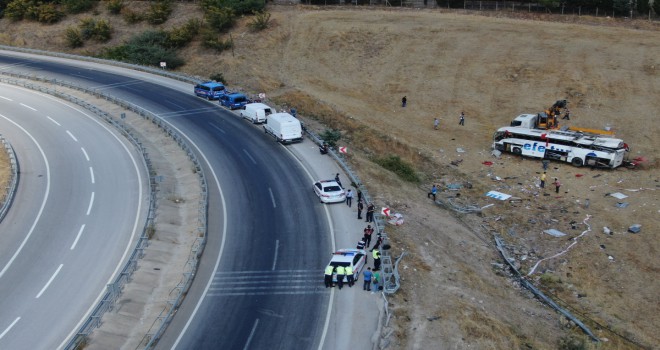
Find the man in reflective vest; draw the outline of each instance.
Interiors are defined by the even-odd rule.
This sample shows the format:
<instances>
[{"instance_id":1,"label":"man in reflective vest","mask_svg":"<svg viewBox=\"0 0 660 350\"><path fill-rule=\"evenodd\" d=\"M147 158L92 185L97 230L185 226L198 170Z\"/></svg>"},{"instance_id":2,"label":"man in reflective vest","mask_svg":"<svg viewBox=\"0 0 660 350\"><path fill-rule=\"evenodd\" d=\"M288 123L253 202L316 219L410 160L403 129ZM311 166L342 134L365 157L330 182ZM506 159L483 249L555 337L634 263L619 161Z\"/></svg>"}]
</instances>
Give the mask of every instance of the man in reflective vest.
<instances>
[{"instance_id":1,"label":"man in reflective vest","mask_svg":"<svg viewBox=\"0 0 660 350\"><path fill-rule=\"evenodd\" d=\"M334 268L332 265L328 265L325 269L325 274L324 278L325 286L326 288L331 287L333 287L333 283L332 279L333 279Z\"/></svg>"},{"instance_id":2,"label":"man in reflective vest","mask_svg":"<svg viewBox=\"0 0 660 350\"><path fill-rule=\"evenodd\" d=\"M372 252L372 254L374 261L374 267L373 271L378 271L380 268L381 261L380 258L380 253L378 249L374 248Z\"/></svg>"},{"instance_id":3,"label":"man in reflective vest","mask_svg":"<svg viewBox=\"0 0 660 350\"><path fill-rule=\"evenodd\" d=\"M337 274L337 284L339 289L341 290L343 286L343 282L345 275L345 269L344 267L340 265L341 266L337 266L336 270Z\"/></svg>"},{"instance_id":4,"label":"man in reflective vest","mask_svg":"<svg viewBox=\"0 0 660 350\"><path fill-rule=\"evenodd\" d=\"M354 282L354 276L352 267L350 265L345 267L345 273L347 278L347 282L349 287L353 287L352 286Z\"/></svg>"}]
</instances>

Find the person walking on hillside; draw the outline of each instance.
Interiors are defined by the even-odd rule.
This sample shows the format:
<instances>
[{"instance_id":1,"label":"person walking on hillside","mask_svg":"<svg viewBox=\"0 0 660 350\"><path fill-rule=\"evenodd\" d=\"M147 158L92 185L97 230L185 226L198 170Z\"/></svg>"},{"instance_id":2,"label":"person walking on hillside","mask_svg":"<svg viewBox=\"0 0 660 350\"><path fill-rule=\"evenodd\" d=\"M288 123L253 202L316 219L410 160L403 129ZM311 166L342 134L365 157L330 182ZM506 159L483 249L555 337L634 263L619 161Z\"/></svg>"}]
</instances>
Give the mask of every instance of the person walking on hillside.
<instances>
[{"instance_id":1,"label":"person walking on hillside","mask_svg":"<svg viewBox=\"0 0 660 350\"><path fill-rule=\"evenodd\" d=\"M345 267L340 265L336 267L337 277L337 285L339 290L341 290L343 286L343 282L345 275Z\"/></svg>"},{"instance_id":2,"label":"person walking on hillside","mask_svg":"<svg viewBox=\"0 0 660 350\"><path fill-rule=\"evenodd\" d=\"M436 200L437 188L436 184L433 184L433 185L430 191L427 195L427 198L430 198L432 196L434 201Z\"/></svg>"},{"instance_id":3,"label":"person walking on hillside","mask_svg":"<svg viewBox=\"0 0 660 350\"><path fill-rule=\"evenodd\" d=\"M464 126L465 119L465 115L464 112L461 112L459 119L459 125Z\"/></svg>"},{"instance_id":4,"label":"person walking on hillside","mask_svg":"<svg viewBox=\"0 0 660 350\"><path fill-rule=\"evenodd\" d=\"M434 130L438 130L439 125L440 123L438 118L434 118Z\"/></svg>"},{"instance_id":5,"label":"person walking on hillside","mask_svg":"<svg viewBox=\"0 0 660 350\"><path fill-rule=\"evenodd\" d=\"M546 180L546 172L544 171L540 178L540 188L544 189Z\"/></svg>"},{"instance_id":6,"label":"person walking on hillside","mask_svg":"<svg viewBox=\"0 0 660 350\"><path fill-rule=\"evenodd\" d=\"M561 186L560 180L559 182L558 178L554 178L554 182L553 183L555 186L556 193L558 194Z\"/></svg>"},{"instance_id":7,"label":"person walking on hillside","mask_svg":"<svg viewBox=\"0 0 660 350\"><path fill-rule=\"evenodd\" d=\"M402 101L402 107L406 107L407 103L407 98L408 97L404 96L401 101Z\"/></svg>"},{"instance_id":8,"label":"person walking on hillside","mask_svg":"<svg viewBox=\"0 0 660 350\"><path fill-rule=\"evenodd\" d=\"M362 211L364 207L363 203L361 199L358 199L357 206L357 219L360 220L362 219Z\"/></svg>"},{"instance_id":9,"label":"person walking on hillside","mask_svg":"<svg viewBox=\"0 0 660 350\"><path fill-rule=\"evenodd\" d=\"M353 193L351 189L348 189L346 195L346 203L348 207L351 207L352 205Z\"/></svg>"},{"instance_id":10,"label":"person walking on hillside","mask_svg":"<svg viewBox=\"0 0 660 350\"><path fill-rule=\"evenodd\" d=\"M327 288L329 287L333 287L333 283L332 278L333 278L334 268L332 265L328 265L325 270L324 280L326 289Z\"/></svg>"},{"instance_id":11,"label":"person walking on hillside","mask_svg":"<svg viewBox=\"0 0 660 350\"><path fill-rule=\"evenodd\" d=\"M373 274L370 267L368 267L366 271L363 274L363 290L365 291L369 291L371 286L371 282L373 277Z\"/></svg>"},{"instance_id":12,"label":"person walking on hillside","mask_svg":"<svg viewBox=\"0 0 660 350\"><path fill-rule=\"evenodd\" d=\"M366 222L373 222L374 220L374 214L375 208L373 204L374 203L369 203L367 207L366 218Z\"/></svg>"},{"instance_id":13,"label":"person walking on hillside","mask_svg":"<svg viewBox=\"0 0 660 350\"><path fill-rule=\"evenodd\" d=\"M363 230L363 239L364 239L366 243L366 247L369 248L371 242L371 238L374 230L373 229L370 224Z\"/></svg>"}]
</instances>

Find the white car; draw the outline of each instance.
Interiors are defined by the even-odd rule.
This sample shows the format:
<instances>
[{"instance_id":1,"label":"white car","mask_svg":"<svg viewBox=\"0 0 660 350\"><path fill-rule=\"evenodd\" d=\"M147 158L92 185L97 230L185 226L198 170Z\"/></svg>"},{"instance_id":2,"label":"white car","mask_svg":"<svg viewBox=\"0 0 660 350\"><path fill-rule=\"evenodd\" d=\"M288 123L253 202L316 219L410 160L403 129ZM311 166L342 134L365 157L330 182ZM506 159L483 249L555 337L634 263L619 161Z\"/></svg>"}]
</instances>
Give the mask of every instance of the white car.
<instances>
[{"instance_id":1,"label":"white car","mask_svg":"<svg viewBox=\"0 0 660 350\"><path fill-rule=\"evenodd\" d=\"M329 264L330 265L336 268L338 266L351 266L353 270L354 281L358 281L358 277L367 262L367 251L360 249L340 249L332 254L332 257ZM333 282L337 281L336 271L333 275ZM344 276L344 282L348 282L347 278Z\"/></svg>"},{"instance_id":2,"label":"white car","mask_svg":"<svg viewBox=\"0 0 660 350\"><path fill-rule=\"evenodd\" d=\"M338 183L334 180L323 180L319 181L313 184L314 191L319 198L320 202L325 203L333 203L344 202L346 199L346 193Z\"/></svg>"}]
</instances>

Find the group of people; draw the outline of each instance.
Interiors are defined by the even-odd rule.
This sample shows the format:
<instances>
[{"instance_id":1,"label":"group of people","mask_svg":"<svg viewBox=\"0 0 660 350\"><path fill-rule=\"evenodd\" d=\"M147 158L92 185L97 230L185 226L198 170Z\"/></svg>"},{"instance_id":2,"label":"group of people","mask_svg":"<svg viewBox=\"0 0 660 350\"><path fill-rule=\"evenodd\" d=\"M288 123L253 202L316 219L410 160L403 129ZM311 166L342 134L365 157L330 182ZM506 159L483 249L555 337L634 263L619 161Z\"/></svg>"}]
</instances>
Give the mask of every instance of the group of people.
<instances>
[{"instance_id":1,"label":"group of people","mask_svg":"<svg viewBox=\"0 0 660 350\"><path fill-rule=\"evenodd\" d=\"M546 178L547 173L545 170L542 175L540 177L540 188L544 189L545 188ZM561 185L561 184L557 177L555 177L553 183L552 183L555 187L555 191L558 195Z\"/></svg>"},{"instance_id":2,"label":"group of people","mask_svg":"<svg viewBox=\"0 0 660 350\"><path fill-rule=\"evenodd\" d=\"M357 220L362 220L362 213L365 208L362 192L358 188L357 195L355 193L352 189L348 189L346 194L346 198L345 202L348 207L352 207L353 197L357 196ZM373 203L368 203L366 207L366 213L365 222L374 222L374 217L375 207ZM338 172L335 177L335 180L339 186L343 188Z\"/></svg>"},{"instance_id":3,"label":"group of people","mask_svg":"<svg viewBox=\"0 0 660 350\"><path fill-rule=\"evenodd\" d=\"M354 284L354 273L352 268L350 264L346 266L340 265L335 266L331 265L328 265L325 270L324 278L325 288L334 287L333 275L336 273L337 277L337 286L340 291L343 287L344 282L344 278L346 278L348 287L352 287Z\"/></svg>"}]
</instances>

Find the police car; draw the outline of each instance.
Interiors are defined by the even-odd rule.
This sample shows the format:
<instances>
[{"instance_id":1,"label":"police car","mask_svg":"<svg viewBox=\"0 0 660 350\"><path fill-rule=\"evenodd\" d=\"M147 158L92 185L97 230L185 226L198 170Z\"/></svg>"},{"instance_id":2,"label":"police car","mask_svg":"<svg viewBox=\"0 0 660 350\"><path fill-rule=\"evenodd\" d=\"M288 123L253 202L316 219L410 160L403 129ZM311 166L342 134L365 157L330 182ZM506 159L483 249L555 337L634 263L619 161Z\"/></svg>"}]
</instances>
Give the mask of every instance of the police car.
<instances>
[{"instance_id":1,"label":"police car","mask_svg":"<svg viewBox=\"0 0 660 350\"><path fill-rule=\"evenodd\" d=\"M343 267L351 266L353 270L354 281L357 281L360 273L366 264L367 262L367 254L365 250L357 249L341 249L333 253L329 265L335 268L338 266L345 266ZM333 275L333 282L336 283L337 281L336 271ZM346 277L344 277L344 282L348 281Z\"/></svg>"},{"instance_id":2,"label":"police car","mask_svg":"<svg viewBox=\"0 0 660 350\"><path fill-rule=\"evenodd\" d=\"M321 180L314 183L314 191L319 198L320 202L325 203L333 203L344 202L346 199L346 194L339 184L334 180Z\"/></svg>"}]
</instances>

